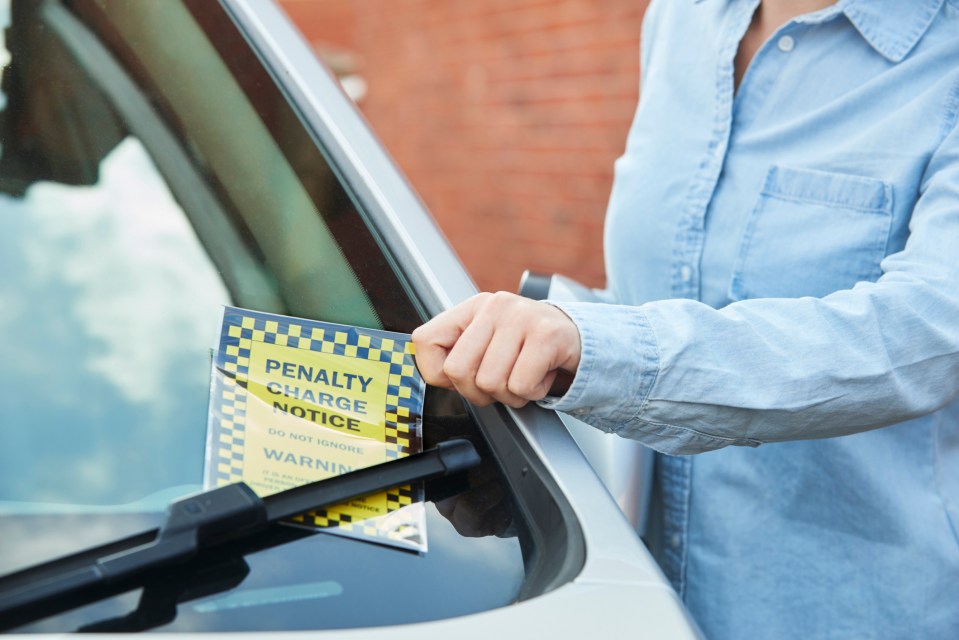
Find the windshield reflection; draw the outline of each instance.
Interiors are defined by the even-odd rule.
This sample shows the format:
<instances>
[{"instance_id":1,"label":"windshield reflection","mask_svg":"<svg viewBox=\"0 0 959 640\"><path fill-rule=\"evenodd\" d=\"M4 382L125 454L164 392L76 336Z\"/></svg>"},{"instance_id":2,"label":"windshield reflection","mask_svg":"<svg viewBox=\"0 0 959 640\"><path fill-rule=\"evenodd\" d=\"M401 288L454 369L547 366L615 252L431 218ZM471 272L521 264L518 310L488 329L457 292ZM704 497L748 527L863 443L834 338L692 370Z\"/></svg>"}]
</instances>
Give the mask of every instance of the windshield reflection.
<instances>
[{"instance_id":1,"label":"windshield reflection","mask_svg":"<svg viewBox=\"0 0 959 640\"><path fill-rule=\"evenodd\" d=\"M22 199L0 195L0 310L0 390L0 423L3 427L0 447L0 501L100 504L122 504L175 485L198 485L201 479L208 395L209 356L222 306L231 300L190 226L140 142L128 137L101 162L99 183L88 188L37 182Z\"/></svg>"}]
</instances>

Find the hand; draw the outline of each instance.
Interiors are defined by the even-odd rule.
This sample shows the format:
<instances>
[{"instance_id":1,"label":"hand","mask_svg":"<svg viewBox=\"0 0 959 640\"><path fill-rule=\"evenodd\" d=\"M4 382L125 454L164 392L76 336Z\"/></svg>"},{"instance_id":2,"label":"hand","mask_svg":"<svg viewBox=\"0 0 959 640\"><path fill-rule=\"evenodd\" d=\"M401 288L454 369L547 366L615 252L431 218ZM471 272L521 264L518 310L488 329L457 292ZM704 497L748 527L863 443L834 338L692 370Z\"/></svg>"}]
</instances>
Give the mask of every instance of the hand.
<instances>
[{"instance_id":1,"label":"hand","mask_svg":"<svg viewBox=\"0 0 959 640\"><path fill-rule=\"evenodd\" d=\"M545 397L558 381L569 380L578 367L581 351L580 339L577 327L567 315L554 306L500 291L494 294L482 293L440 314L413 332L417 366L427 384L454 389L472 403L482 406L498 401L515 408Z\"/></svg>"}]
</instances>

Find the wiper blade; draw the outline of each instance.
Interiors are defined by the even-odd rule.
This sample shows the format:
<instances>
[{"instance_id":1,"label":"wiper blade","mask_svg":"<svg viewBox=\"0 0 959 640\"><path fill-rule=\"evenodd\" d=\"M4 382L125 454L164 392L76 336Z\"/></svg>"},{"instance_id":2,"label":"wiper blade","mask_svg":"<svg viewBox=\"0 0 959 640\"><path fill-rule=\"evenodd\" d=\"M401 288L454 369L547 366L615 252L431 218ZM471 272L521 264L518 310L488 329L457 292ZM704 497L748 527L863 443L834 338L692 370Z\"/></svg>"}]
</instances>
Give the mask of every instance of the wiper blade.
<instances>
[{"instance_id":1,"label":"wiper blade","mask_svg":"<svg viewBox=\"0 0 959 640\"><path fill-rule=\"evenodd\" d=\"M187 562L206 552L257 537L272 525L296 515L410 483L452 475L478 465L481 460L472 444L465 440L450 440L436 444L435 448L413 455L300 486L261 499L243 482L200 493L174 502L168 507L165 523L160 527L31 567L0 578L0 630L6 630L142 586L161 571Z\"/></svg>"}]
</instances>

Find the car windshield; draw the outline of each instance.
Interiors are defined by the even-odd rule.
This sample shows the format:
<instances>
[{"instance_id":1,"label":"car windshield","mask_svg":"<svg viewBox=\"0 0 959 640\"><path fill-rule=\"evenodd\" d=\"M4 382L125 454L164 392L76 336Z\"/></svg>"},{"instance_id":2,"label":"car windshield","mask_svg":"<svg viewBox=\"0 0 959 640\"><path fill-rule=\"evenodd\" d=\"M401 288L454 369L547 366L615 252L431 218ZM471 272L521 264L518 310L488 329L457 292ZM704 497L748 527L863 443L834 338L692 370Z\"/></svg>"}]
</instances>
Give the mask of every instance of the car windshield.
<instances>
[{"instance_id":1,"label":"car windshield","mask_svg":"<svg viewBox=\"0 0 959 640\"><path fill-rule=\"evenodd\" d=\"M282 89L221 3L204 0L0 0L0 18L7 24L0 54L3 70L0 121L0 541L0 575L160 525L168 502L201 489L213 348L224 305L408 333L425 313L358 198L302 118L301 110ZM329 535L298 535L246 558L250 572L237 589L181 604L177 617L157 627L161 631L274 630L384 625L448 617L505 605L519 598L534 549L501 469L458 397L430 388L424 430L425 445L459 435L476 441L486 462L463 490L426 505L429 551L420 554ZM133 610L141 594L135 591L28 625L20 631L68 631Z\"/></svg>"}]
</instances>

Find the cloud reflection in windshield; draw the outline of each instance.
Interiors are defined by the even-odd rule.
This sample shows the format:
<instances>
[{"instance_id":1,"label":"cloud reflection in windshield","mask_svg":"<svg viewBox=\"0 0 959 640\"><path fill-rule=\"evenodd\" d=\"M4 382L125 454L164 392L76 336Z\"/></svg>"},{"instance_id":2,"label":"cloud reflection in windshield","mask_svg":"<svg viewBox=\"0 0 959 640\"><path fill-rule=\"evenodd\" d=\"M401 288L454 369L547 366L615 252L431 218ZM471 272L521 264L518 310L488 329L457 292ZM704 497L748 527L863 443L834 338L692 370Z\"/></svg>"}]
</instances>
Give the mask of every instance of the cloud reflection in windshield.
<instances>
[{"instance_id":1,"label":"cloud reflection in windshield","mask_svg":"<svg viewBox=\"0 0 959 640\"><path fill-rule=\"evenodd\" d=\"M99 184L89 188L46 183L34 185L23 200L0 196L0 363L0 423L4 427L0 451L0 500L19 500L94 503L124 503L171 485L196 482L202 469L210 353L223 304L230 302L228 293L186 219L139 142L128 137L101 163Z\"/></svg>"}]
</instances>

